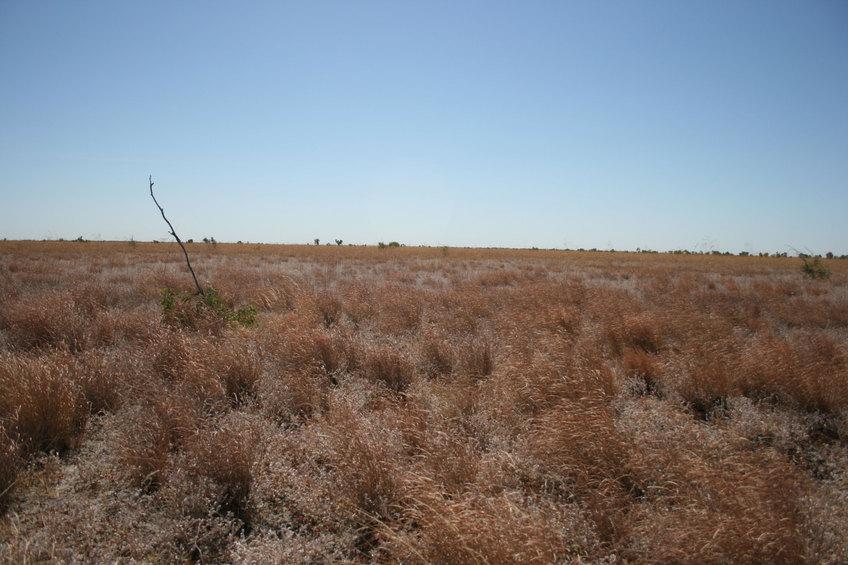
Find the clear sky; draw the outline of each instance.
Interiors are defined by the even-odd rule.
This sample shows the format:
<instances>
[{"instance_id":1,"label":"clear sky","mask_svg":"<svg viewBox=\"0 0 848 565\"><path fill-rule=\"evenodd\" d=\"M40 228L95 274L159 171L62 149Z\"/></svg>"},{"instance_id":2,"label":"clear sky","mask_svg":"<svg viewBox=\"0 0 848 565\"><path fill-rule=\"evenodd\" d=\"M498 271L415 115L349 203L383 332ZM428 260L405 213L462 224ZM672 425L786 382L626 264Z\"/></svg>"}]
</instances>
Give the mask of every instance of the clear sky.
<instances>
[{"instance_id":1,"label":"clear sky","mask_svg":"<svg viewBox=\"0 0 848 565\"><path fill-rule=\"evenodd\" d=\"M397 241L411 245L792 252L848 252L848 1L462 1L101 1L0 1L0 238L168 239L167 228L148 194L148 175L153 175L157 197L182 238L297 243L338 239L354 244Z\"/></svg>"}]
</instances>

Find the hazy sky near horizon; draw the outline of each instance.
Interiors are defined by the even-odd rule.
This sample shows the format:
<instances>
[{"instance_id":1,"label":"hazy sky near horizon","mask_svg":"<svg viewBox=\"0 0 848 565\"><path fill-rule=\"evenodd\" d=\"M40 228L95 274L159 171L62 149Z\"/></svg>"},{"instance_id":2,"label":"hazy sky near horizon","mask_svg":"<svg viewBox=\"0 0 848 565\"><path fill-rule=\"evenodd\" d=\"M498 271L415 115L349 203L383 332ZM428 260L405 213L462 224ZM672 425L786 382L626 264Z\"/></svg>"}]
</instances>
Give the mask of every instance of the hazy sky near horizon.
<instances>
[{"instance_id":1,"label":"hazy sky near horizon","mask_svg":"<svg viewBox=\"0 0 848 565\"><path fill-rule=\"evenodd\" d=\"M338 239L355 244L397 241L411 245L742 251L848 252L848 2L840 1L461 1L77 2L0 0L0 238L169 239L167 228L148 194L148 175L153 175L157 197L181 238L297 243Z\"/></svg>"}]
</instances>

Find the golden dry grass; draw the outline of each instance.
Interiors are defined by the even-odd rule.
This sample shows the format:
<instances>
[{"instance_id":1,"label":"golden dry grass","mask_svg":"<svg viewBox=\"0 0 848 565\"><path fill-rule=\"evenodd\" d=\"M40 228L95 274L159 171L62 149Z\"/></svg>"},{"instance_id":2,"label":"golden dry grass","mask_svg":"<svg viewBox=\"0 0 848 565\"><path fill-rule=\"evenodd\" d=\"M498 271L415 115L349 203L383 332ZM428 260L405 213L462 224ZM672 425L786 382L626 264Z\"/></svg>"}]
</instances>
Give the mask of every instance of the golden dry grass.
<instances>
[{"instance_id":1,"label":"golden dry grass","mask_svg":"<svg viewBox=\"0 0 848 565\"><path fill-rule=\"evenodd\" d=\"M190 291L193 286L177 247L164 243L0 242L0 562L395 563L844 563L848 559L848 260L826 261L831 279L805 280L798 259L780 258L516 250L188 244L201 284L212 284L233 307L256 306L258 324L250 329L205 314L190 324L163 323L161 288Z\"/></svg>"}]
</instances>

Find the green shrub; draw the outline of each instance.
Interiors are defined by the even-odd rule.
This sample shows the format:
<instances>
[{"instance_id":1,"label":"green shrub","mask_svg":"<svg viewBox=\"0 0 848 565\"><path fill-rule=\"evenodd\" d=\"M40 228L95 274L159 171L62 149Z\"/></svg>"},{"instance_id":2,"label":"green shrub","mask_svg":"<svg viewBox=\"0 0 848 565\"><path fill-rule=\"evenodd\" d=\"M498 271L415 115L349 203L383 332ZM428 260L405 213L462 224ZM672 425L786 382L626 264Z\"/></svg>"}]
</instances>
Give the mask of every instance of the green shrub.
<instances>
[{"instance_id":1,"label":"green shrub","mask_svg":"<svg viewBox=\"0 0 848 565\"><path fill-rule=\"evenodd\" d=\"M824 266L819 257L803 257L803 262L800 268L801 271L806 278L815 279L825 279L830 277L831 271Z\"/></svg>"},{"instance_id":2,"label":"green shrub","mask_svg":"<svg viewBox=\"0 0 848 565\"><path fill-rule=\"evenodd\" d=\"M213 286L207 286L203 294L194 294L179 292L169 288L161 289L161 304L163 313L162 322L168 325L197 329L198 323L204 320L218 320L225 323L232 323L245 327L253 327L256 323L256 308L252 306L246 306L235 310L218 292Z\"/></svg>"}]
</instances>

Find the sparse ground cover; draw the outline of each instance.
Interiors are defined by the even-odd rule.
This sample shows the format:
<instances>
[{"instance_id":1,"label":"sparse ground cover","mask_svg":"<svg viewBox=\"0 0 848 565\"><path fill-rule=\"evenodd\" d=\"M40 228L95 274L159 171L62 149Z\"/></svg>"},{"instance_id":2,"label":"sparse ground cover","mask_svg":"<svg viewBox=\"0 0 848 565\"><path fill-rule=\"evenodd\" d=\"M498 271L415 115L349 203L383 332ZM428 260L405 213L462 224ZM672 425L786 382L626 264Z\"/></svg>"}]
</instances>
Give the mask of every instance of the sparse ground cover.
<instances>
[{"instance_id":1,"label":"sparse ground cover","mask_svg":"<svg viewBox=\"0 0 848 565\"><path fill-rule=\"evenodd\" d=\"M395 563L804 563L845 563L848 549L848 260L824 261L831 278L805 278L794 258L347 246L188 245L198 276L234 308L256 307L255 324L247 328L232 317L199 310L185 317L162 311L163 288L189 292L193 286L177 246L163 243L0 242L0 557L3 563Z\"/></svg>"}]
</instances>

